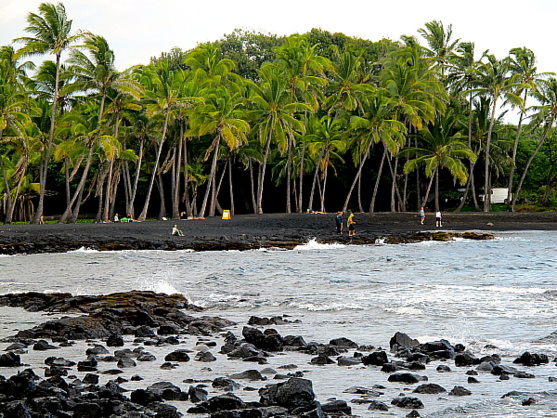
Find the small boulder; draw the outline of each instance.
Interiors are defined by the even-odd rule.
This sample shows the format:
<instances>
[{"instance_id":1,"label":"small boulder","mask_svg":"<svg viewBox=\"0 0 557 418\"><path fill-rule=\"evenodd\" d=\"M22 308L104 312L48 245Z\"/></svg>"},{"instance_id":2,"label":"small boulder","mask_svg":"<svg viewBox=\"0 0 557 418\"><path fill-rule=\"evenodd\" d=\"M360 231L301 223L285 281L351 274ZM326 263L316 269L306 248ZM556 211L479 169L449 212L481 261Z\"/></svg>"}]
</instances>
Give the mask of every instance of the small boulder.
<instances>
[{"instance_id":1,"label":"small boulder","mask_svg":"<svg viewBox=\"0 0 557 418\"><path fill-rule=\"evenodd\" d=\"M387 355L385 351L375 351L377 352L373 352L366 356L362 356L362 362L364 365L383 366L384 364L389 362L388 356Z\"/></svg>"},{"instance_id":2,"label":"small boulder","mask_svg":"<svg viewBox=\"0 0 557 418\"><path fill-rule=\"evenodd\" d=\"M179 349L172 352L165 356L164 360L168 362L174 361L179 362L187 362L191 359L187 353L188 351L184 349Z\"/></svg>"},{"instance_id":3,"label":"small boulder","mask_svg":"<svg viewBox=\"0 0 557 418\"><path fill-rule=\"evenodd\" d=\"M18 367L22 365L20 356L12 352L8 352L8 353L0 355L0 367Z\"/></svg>"},{"instance_id":4,"label":"small boulder","mask_svg":"<svg viewBox=\"0 0 557 418\"><path fill-rule=\"evenodd\" d=\"M404 397L400 397L394 398L391 402L391 404L400 408L407 409L422 409L425 407L420 399L415 397L403 396Z\"/></svg>"},{"instance_id":5,"label":"small boulder","mask_svg":"<svg viewBox=\"0 0 557 418\"><path fill-rule=\"evenodd\" d=\"M472 395L472 392L469 390L461 386L455 386L449 393L450 396L467 396Z\"/></svg>"},{"instance_id":6,"label":"small boulder","mask_svg":"<svg viewBox=\"0 0 557 418\"><path fill-rule=\"evenodd\" d=\"M423 384L418 386L413 392L413 393L426 394L437 394L441 393L446 392L446 389L439 385L434 383L426 383L428 384Z\"/></svg>"},{"instance_id":7,"label":"small boulder","mask_svg":"<svg viewBox=\"0 0 557 418\"><path fill-rule=\"evenodd\" d=\"M41 340L37 341L33 346L33 350L40 351L44 351L52 349L58 349L59 347L51 345L45 340Z\"/></svg>"},{"instance_id":8,"label":"small boulder","mask_svg":"<svg viewBox=\"0 0 557 418\"><path fill-rule=\"evenodd\" d=\"M399 382L409 384L413 384L417 383L421 381L427 381L427 377L426 376L422 376L415 374L403 372L397 372L389 376L388 381L391 382Z\"/></svg>"},{"instance_id":9,"label":"small boulder","mask_svg":"<svg viewBox=\"0 0 557 418\"><path fill-rule=\"evenodd\" d=\"M376 400L371 400L368 407L368 410L379 411L388 411L389 409L389 407L383 402Z\"/></svg>"}]
</instances>

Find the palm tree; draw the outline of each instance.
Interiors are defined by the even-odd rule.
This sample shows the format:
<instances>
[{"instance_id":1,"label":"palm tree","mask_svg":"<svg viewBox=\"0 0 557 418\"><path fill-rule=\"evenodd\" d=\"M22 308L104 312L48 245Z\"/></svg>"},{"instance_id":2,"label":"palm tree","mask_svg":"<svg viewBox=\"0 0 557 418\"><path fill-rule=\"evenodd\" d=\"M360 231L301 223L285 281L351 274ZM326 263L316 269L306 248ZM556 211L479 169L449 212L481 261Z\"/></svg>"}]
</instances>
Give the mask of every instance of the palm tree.
<instances>
[{"instance_id":1,"label":"palm tree","mask_svg":"<svg viewBox=\"0 0 557 418\"><path fill-rule=\"evenodd\" d=\"M313 126L312 133L306 137L309 141L308 149L310 153L317 161L316 174L319 170L322 183L320 198L321 202L321 212L325 212L325 200L328 169L335 168L332 160L336 159L343 161L341 154L345 152L347 144L344 138L345 137L346 121L340 118L336 119L328 115L326 115L318 119L314 117L309 121Z\"/></svg>"},{"instance_id":2,"label":"palm tree","mask_svg":"<svg viewBox=\"0 0 557 418\"><path fill-rule=\"evenodd\" d=\"M470 91L476 78L478 64L474 57L475 45L470 42L461 42L457 48L457 53L452 56L449 62L449 66L448 83L451 93L455 96L457 101L461 100L465 102L468 110L468 127L467 131L468 145L472 149L474 110L473 101L474 103L474 92ZM463 197L456 211L460 211L466 202L470 189L474 187L474 171L475 163L469 160L469 174ZM477 206L476 195L473 190L473 199L478 211L480 206Z\"/></svg>"},{"instance_id":3,"label":"palm tree","mask_svg":"<svg viewBox=\"0 0 557 418\"><path fill-rule=\"evenodd\" d=\"M302 102L310 106L313 111L317 110L322 96L322 88L328 83L323 71L331 66L329 60L316 54L317 45L310 45L306 36L292 35L286 39L284 44L276 49L277 58L275 63L283 72L287 80L291 103ZM287 131L286 162L286 212L291 213L291 198L292 158L294 145L294 131ZM298 210L302 211L303 177L303 164L304 158L302 158L299 174L299 191ZM302 142L302 155L305 151L305 144Z\"/></svg>"},{"instance_id":4,"label":"palm tree","mask_svg":"<svg viewBox=\"0 0 557 418\"><path fill-rule=\"evenodd\" d=\"M13 41L26 44L17 52L17 57L24 56L38 55L49 53L54 55L56 68L55 77L55 87L51 110L51 118L49 134L39 172L40 182L39 202L32 222L37 223L44 212L44 199L46 188L46 180L54 136L59 88L61 60L62 53L80 38L83 34L71 34L72 20L68 20L64 6L61 2L55 5L50 3L40 3L39 8L39 14L29 13L27 19L28 25L24 30L32 36L18 38Z\"/></svg>"},{"instance_id":5,"label":"palm tree","mask_svg":"<svg viewBox=\"0 0 557 418\"><path fill-rule=\"evenodd\" d=\"M5 191L6 207L6 214L5 223L11 223L13 212L21 185L20 181L25 177L25 173L29 159L29 150L28 138L25 132L26 126L32 125L30 115L36 115L37 109L33 107L28 95L20 81L22 74L13 55L13 48L5 47L0 50L0 173ZM11 159L17 160L13 165L18 168L9 175L4 163L12 163ZM12 196L11 180L18 182L18 187Z\"/></svg>"},{"instance_id":6,"label":"palm tree","mask_svg":"<svg viewBox=\"0 0 557 418\"><path fill-rule=\"evenodd\" d=\"M519 181L512 203L513 210L525 179L531 164L541 148L551 131L557 119L557 79L552 77L546 80L540 80L538 90L532 93L533 97L541 104L532 107L535 113L532 116L532 128L542 127L542 134L534 151L529 157Z\"/></svg>"},{"instance_id":7,"label":"palm tree","mask_svg":"<svg viewBox=\"0 0 557 418\"><path fill-rule=\"evenodd\" d=\"M71 199L64 212L60 218L58 223L63 223L67 221L72 224L77 220L82 202L82 198L88 178L91 165L96 152L102 149L109 151L112 146L116 146L115 140L112 136L103 134L98 119L98 106L91 102L87 102L83 107L75 109L71 112L64 115L60 129L60 135L75 138L75 146L80 148L84 154L84 156L81 161L85 160L85 164L78 184Z\"/></svg>"},{"instance_id":8,"label":"palm tree","mask_svg":"<svg viewBox=\"0 0 557 418\"><path fill-rule=\"evenodd\" d=\"M292 115L298 112L311 112L312 108L307 104L299 102L292 102L287 80L282 76L281 69L273 64L265 64L260 71L261 82L257 84L250 82L251 90L250 100L255 108L249 113L257 129L257 134L264 151L257 189L256 213L263 213L262 199L266 168L273 138L277 144L280 151L284 153L288 148L290 134L296 131L300 132L304 129L302 123Z\"/></svg>"},{"instance_id":9,"label":"palm tree","mask_svg":"<svg viewBox=\"0 0 557 418\"><path fill-rule=\"evenodd\" d=\"M425 124L434 122L436 115L445 111L447 96L442 84L439 80L438 74L423 57L422 48L411 38L406 38L407 46L401 50L392 53L380 75L381 86L385 89L389 96L393 101L393 110L395 114L395 118L406 124L410 134L412 129L422 129ZM391 171L393 180L391 190L391 211L395 211L395 196L398 195L402 207L404 202L400 195L397 183L398 157L396 157L394 166Z\"/></svg>"},{"instance_id":10,"label":"palm tree","mask_svg":"<svg viewBox=\"0 0 557 418\"><path fill-rule=\"evenodd\" d=\"M156 66L149 66L144 68L144 73L141 79L143 84L147 85L146 100L146 105L147 117L152 118L161 118L162 127L160 137L157 142L156 147L156 154L144 205L140 214L138 220L142 221L146 219L150 201L151 194L155 179L158 174L160 159L165 141L167 136L167 131L171 120L178 109L192 106L192 103L197 102L198 98L182 97L182 87L184 80L183 70L179 69L175 70L171 70L167 61L159 61Z\"/></svg>"},{"instance_id":11,"label":"palm tree","mask_svg":"<svg viewBox=\"0 0 557 418\"><path fill-rule=\"evenodd\" d=\"M429 57L434 61L434 67L438 67L440 73L442 78L445 79L445 71L448 64L455 54L455 50L459 42L459 39L452 39L452 25L448 24L446 30L442 22L434 20L425 24L425 28L418 29L418 31L426 41L429 48L425 48L426 54Z\"/></svg>"},{"instance_id":12,"label":"palm tree","mask_svg":"<svg viewBox=\"0 0 557 418\"><path fill-rule=\"evenodd\" d=\"M513 193L513 187L516 164L516 159L519 140L522 129L523 121L526 114L527 104L527 100L532 91L536 91L537 87L540 81L553 73L537 73L536 60L534 52L526 48L513 48L510 52L510 57L509 64L511 73L518 75L521 84L517 91L518 95L522 94L522 101L520 105L519 119L517 127L511 156L512 162L509 172L508 188L507 203L511 211L514 211L514 205L511 204Z\"/></svg>"},{"instance_id":13,"label":"palm tree","mask_svg":"<svg viewBox=\"0 0 557 418\"><path fill-rule=\"evenodd\" d=\"M142 86L125 73L118 72L114 66L115 56L104 37L92 34L86 34L84 43L81 48L72 50L68 62L70 66L67 71L73 76L74 81L63 89L65 93L74 93L79 91L86 92L91 96L91 92L98 94L100 99L99 120L103 119L105 108L105 103L111 90L115 90L116 92L129 95L138 100L143 91Z\"/></svg>"},{"instance_id":14,"label":"palm tree","mask_svg":"<svg viewBox=\"0 0 557 418\"><path fill-rule=\"evenodd\" d=\"M428 128L420 131L421 136L424 146L420 148L407 148L401 151L402 154L417 155L417 157L406 162L403 170L407 173L412 172L421 165L425 166L425 171L426 177L431 178L421 206L425 206L427 201L433 180L436 179L435 188L435 210L439 211L439 180L440 170L444 168L448 169L452 176L462 184L466 182L468 176L468 172L462 159L476 160L476 156L466 143L460 140L463 136L456 129L459 117L450 110L443 115L439 117L436 123L428 126Z\"/></svg>"},{"instance_id":15,"label":"palm tree","mask_svg":"<svg viewBox=\"0 0 557 418\"><path fill-rule=\"evenodd\" d=\"M392 119L393 115L393 101L387 96L385 91L381 89L374 94L366 97L363 103L364 113L360 116L353 116L350 120L350 135L356 143L349 146L353 154L353 159L358 168L357 172L345 200L343 207L343 212L347 210L351 195L356 184L360 180L362 171L364 164L368 157L372 146L380 142L385 143L385 151L388 149L393 155L397 153L400 148L404 146L406 129L405 125L399 121ZM375 190L371 200L374 200L376 192ZM381 175L378 171L378 180Z\"/></svg>"},{"instance_id":16,"label":"palm tree","mask_svg":"<svg viewBox=\"0 0 557 418\"><path fill-rule=\"evenodd\" d=\"M106 101L110 94L115 92L121 95L128 95L138 100L143 90L140 84L126 74L116 71L114 63L115 58L114 53L110 48L106 39L99 35L87 34L81 50L72 50L68 61L71 65L68 70L74 80L62 89L63 93L69 94L81 91L90 94L98 94L100 101L98 118L99 122L103 119L106 105ZM106 192L105 196L100 195L100 202L104 201L104 209L103 220L107 221L109 217L109 209L112 205L113 175L115 159L111 158L108 162L108 175L99 177L107 179ZM120 114L116 111L113 136L117 139L120 120ZM98 189L102 190L104 186L100 184Z\"/></svg>"},{"instance_id":17,"label":"palm tree","mask_svg":"<svg viewBox=\"0 0 557 418\"><path fill-rule=\"evenodd\" d=\"M216 175L218 158L221 144L225 143L231 152L247 141L246 135L249 130L249 125L245 118L244 98L238 93L233 93L230 89L223 87L205 89L201 94L204 99L204 104L200 106L192 120L192 127L189 135L201 136L208 135L214 135L209 147L207 148L204 159L208 160L212 152L211 167L206 191L200 211L200 217L204 216L209 196L211 196L209 208L209 216L214 216L217 203L217 188Z\"/></svg>"},{"instance_id":18,"label":"palm tree","mask_svg":"<svg viewBox=\"0 0 557 418\"><path fill-rule=\"evenodd\" d=\"M362 83L362 72L361 70L363 59L364 50L346 50L341 53L337 49L335 52L335 60L332 61L331 81L327 89L332 93L326 99L324 105L330 115L334 113L335 117L339 117L342 112L351 112L357 110L362 110L362 102L365 97L374 93L374 86L366 83Z\"/></svg>"},{"instance_id":19,"label":"palm tree","mask_svg":"<svg viewBox=\"0 0 557 418\"><path fill-rule=\"evenodd\" d=\"M497 60L494 55L484 53L485 62L480 62L477 68L476 77L474 84L478 86L469 90L492 98L490 122L484 150L484 202L483 211L488 212L491 207L491 199L490 156L492 135L498 109L499 99L503 99L507 102L519 106L522 100L516 93L516 89L522 86L517 74L509 75L509 63L508 59Z\"/></svg>"}]
</instances>

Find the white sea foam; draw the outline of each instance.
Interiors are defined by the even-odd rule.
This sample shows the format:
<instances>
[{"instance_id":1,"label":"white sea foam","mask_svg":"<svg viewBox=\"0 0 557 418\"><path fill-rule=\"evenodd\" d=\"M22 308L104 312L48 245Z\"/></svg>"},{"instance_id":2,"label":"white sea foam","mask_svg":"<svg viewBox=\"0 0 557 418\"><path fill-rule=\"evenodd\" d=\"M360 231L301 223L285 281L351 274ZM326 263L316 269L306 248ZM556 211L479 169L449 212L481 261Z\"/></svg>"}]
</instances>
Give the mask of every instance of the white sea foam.
<instances>
[{"instance_id":1,"label":"white sea foam","mask_svg":"<svg viewBox=\"0 0 557 418\"><path fill-rule=\"evenodd\" d=\"M69 254L76 253L99 253L100 251L92 249L88 247L80 247L80 248L76 250L68 251Z\"/></svg>"},{"instance_id":2,"label":"white sea foam","mask_svg":"<svg viewBox=\"0 0 557 418\"><path fill-rule=\"evenodd\" d=\"M170 295L175 294L180 294L181 292L169 282L163 279L152 279L144 282L139 285L139 290L146 291L152 291L156 293L162 293Z\"/></svg>"},{"instance_id":3,"label":"white sea foam","mask_svg":"<svg viewBox=\"0 0 557 418\"><path fill-rule=\"evenodd\" d=\"M324 244L326 243L319 243L315 238L311 238L306 244L295 246L294 250L300 251L317 250L332 250L342 248L346 247L344 244L336 243Z\"/></svg>"},{"instance_id":4,"label":"white sea foam","mask_svg":"<svg viewBox=\"0 0 557 418\"><path fill-rule=\"evenodd\" d=\"M314 312L329 311L355 310L361 310L365 308L358 304L338 302L334 302L327 304L321 304L323 305L312 303L302 304L297 307L299 308Z\"/></svg>"}]
</instances>

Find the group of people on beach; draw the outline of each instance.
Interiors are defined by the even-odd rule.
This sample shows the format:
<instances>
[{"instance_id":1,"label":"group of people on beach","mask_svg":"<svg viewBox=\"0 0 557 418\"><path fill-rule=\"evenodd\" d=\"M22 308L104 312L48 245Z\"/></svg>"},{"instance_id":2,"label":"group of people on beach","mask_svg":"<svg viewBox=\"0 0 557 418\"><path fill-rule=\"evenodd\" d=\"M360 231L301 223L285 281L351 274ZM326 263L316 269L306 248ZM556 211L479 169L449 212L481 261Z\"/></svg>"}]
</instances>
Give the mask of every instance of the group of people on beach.
<instances>
[{"instance_id":1,"label":"group of people on beach","mask_svg":"<svg viewBox=\"0 0 557 418\"><path fill-rule=\"evenodd\" d=\"M348 231L348 236L356 236L356 231L355 226L356 224L355 217L352 211L349 208L347 212L348 218L347 216L346 224ZM335 216L335 220L336 228L337 233L341 233L344 227L344 213L339 210Z\"/></svg>"},{"instance_id":2,"label":"group of people on beach","mask_svg":"<svg viewBox=\"0 0 557 418\"><path fill-rule=\"evenodd\" d=\"M113 220L113 222L117 223L122 222L141 222L139 221L134 219L131 214L129 214L124 217L120 218L118 213L115 213Z\"/></svg>"},{"instance_id":3,"label":"group of people on beach","mask_svg":"<svg viewBox=\"0 0 557 418\"><path fill-rule=\"evenodd\" d=\"M442 227L442 215L440 211L437 211L435 215L436 221L436 227ZM425 212L424 207L421 207L419 213L420 220L420 224L423 225L425 221Z\"/></svg>"}]
</instances>

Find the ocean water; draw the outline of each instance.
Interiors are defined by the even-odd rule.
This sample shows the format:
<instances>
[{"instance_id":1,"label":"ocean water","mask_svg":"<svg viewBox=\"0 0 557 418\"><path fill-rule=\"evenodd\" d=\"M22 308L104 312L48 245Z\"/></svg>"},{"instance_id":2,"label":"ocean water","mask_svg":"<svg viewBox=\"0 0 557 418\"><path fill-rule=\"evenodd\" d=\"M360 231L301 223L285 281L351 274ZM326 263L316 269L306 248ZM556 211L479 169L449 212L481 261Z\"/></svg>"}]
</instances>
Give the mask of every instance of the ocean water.
<instances>
[{"instance_id":1,"label":"ocean water","mask_svg":"<svg viewBox=\"0 0 557 418\"><path fill-rule=\"evenodd\" d=\"M100 294L137 289L183 294L192 302L205 308L203 315L217 315L236 321L240 325L232 330L238 335L250 316L288 315L291 323L274 327L283 335L302 335L306 341L327 342L332 338L347 337L358 343L388 348L389 339L399 330L422 342L446 339L453 343L462 343L477 356L498 353L507 365L524 351L549 354L550 364L531 368L517 367L536 376L532 379L512 379L504 382L489 374L477 376L481 384L469 385L463 370L443 374L435 372L436 362L420 373L449 390L455 385L465 386L473 392L472 396L418 395L425 405L422 416L442 417L495 416L522 417L557 416L557 383L549 381L549 377L557 377L557 369L553 360L557 354L557 337L544 338L557 331L557 233L544 231L500 232L493 241L456 240L449 242L427 242L414 244L357 246L325 245L312 241L293 250L225 251L221 252L153 251L98 252L85 249L68 253L9 256L0 257L0 293L35 291L70 292L74 294ZM401 392L409 394L405 385L388 383L387 375L367 367L310 366L308 355L289 353L287 358L276 356L269 359L270 366L279 367L286 362L298 364L313 384L319 400L343 399L348 401L358 396L343 393L350 386L384 385L382 400L387 403ZM11 308L0 308L0 337L11 335L17 329L28 328L45 317ZM253 368L253 365L227 361L208 371L195 371L197 377L210 378ZM393 407L388 413L368 412L366 406L351 404L357 416L405 416L409 411ZM172 373L147 368L132 371L156 380L171 380ZM257 399L257 393L248 391L238 394L245 400ZM526 407L520 404L525 397L535 397L536 404ZM521 391L524 395L502 398L509 391Z\"/></svg>"}]
</instances>

